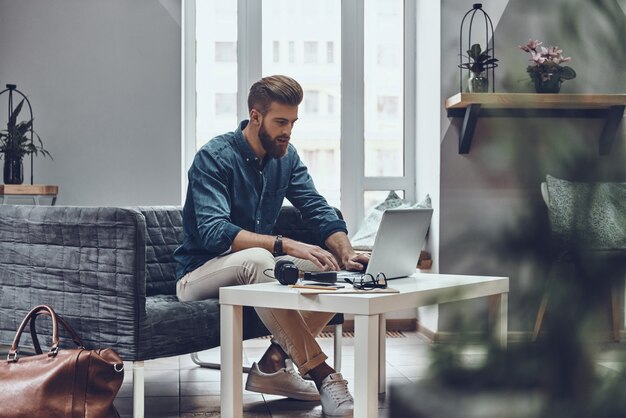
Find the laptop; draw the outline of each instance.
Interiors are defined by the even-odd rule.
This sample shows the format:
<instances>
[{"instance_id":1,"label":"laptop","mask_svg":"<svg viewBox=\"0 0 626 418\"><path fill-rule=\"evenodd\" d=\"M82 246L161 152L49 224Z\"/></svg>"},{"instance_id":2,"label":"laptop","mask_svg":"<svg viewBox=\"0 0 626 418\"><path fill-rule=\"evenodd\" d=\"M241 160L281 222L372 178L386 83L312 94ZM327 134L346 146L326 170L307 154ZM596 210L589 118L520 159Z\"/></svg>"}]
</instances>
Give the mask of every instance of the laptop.
<instances>
[{"instance_id":1,"label":"laptop","mask_svg":"<svg viewBox=\"0 0 626 418\"><path fill-rule=\"evenodd\" d=\"M370 260L364 273L369 273L375 277L379 272L383 272L388 280L410 276L415 273L421 249L423 248L433 212L433 208L412 208L408 209L389 209L384 212L381 221L373 246ZM340 271L337 275L338 280L343 281L346 277L351 279L362 276L363 272Z\"/></svg>"}]
</instances>

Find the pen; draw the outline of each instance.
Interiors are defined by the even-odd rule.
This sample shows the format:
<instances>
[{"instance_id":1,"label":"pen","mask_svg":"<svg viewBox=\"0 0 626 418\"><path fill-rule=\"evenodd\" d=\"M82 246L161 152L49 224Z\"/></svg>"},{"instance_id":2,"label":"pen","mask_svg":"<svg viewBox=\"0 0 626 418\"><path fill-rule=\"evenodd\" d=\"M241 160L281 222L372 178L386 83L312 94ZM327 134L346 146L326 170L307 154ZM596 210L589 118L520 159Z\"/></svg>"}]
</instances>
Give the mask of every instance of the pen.
<instances>
[{"instance_id":1,"label":"pen","mask_svg":"<svg viewBox=\"0 0 626 418\"><path fill-rule=\"evenodd\" d=\"M336 290L339 288L335 287L324 286L306 285L299 285L295 284L297 285L289 285L289 287L294 288L312 289L323 290Z\"/></svg>"}]
</instances>

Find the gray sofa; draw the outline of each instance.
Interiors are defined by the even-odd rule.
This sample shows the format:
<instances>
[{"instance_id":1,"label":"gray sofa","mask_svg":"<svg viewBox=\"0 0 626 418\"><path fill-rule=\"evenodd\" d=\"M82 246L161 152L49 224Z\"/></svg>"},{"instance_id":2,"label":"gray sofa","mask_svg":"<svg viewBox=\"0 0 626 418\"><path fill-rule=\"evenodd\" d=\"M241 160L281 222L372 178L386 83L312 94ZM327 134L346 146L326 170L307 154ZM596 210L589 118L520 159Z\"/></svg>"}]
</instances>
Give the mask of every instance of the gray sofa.
<instances>
[{"instance_id":1,"label":"gray sofa","mask_svg":"<svg viewBox=\"0 0 626 418\"><path fill-rule=\"evenodd\" d=\"M180 207L57 207L0 205L0 345L10 345L21 320L32 307L39 304L49 304L72 325L88 347L113 347L125 361L134 362L134 417L143 416L143 360L193 353L220 345L219 306L217 299L181 303L175 296L175 264L172 253L182 239L182 216ZM301 218L297 209L285 207L281 212L274 232L314 244L316 234ZM252 308L244 309L244 339L269 334ZM331 323L341 324L344 318L338 314ZM21 345L26 346L31 342L26 338ZM49 334L49 329L42 329L42 335Z\"/></svg>"}]
</instances>

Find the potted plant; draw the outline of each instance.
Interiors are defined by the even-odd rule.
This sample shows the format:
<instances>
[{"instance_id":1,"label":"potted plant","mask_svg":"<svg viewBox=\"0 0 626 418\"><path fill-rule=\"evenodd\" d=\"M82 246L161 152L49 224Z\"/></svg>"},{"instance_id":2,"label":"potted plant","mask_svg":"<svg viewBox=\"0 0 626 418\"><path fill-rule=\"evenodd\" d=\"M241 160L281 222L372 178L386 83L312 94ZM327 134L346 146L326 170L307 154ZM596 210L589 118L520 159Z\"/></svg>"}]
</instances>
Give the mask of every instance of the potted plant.
<instances>
[{"instance_id":1,"label":"potted plant","mask_svg":"<svg viewBox=\"0 0 626 418\"><path fill-rule=\"evenodd\" d=\"M527 67L527 71L535 87L536 93L558 93L563 81L572 79L576 77L576 73L571 67L560 65L573 59L570 57L562 57L563 50L556 46L552 46L548 48L543 47L540 41L530 39L528 43L518 47L531 55L530 61L533 63Z\"/></svg>"},{"instance_id":2,"label":"potted plant","mask_svg":"<svg viewBox=\"0 0 626 418\"><path fill-rule=\"evenodd\" d=\"M43 144L38 134L32 130L33 118L17 122L20 113L24 103L23 99L13 110L10 114L6 130L0 131L0 157L4 157L4 184L19 184L23 183L23 156L32 154L36 155L40 154L52 158L51 154L43 148ZM32 141L36 138L37 142Z\"/></svg>"},{"instance_id":3,"label":"potted plant","mask_svg":"<svg viewBox=\"0 0 626 418\"><path fill-rule=\"evenodd\" d=\"M468 61L459 65L460 68L464 68L470 70L470 75L468 85L468 89L470 93L478 93L487 92L489 87L489 80L485 73L486 70L497 67L498 59L492 57L489 53L492 49L488 48L484 52L479 44L473 44L467 52L467 57Z\"/></svg>"}]
</instances>

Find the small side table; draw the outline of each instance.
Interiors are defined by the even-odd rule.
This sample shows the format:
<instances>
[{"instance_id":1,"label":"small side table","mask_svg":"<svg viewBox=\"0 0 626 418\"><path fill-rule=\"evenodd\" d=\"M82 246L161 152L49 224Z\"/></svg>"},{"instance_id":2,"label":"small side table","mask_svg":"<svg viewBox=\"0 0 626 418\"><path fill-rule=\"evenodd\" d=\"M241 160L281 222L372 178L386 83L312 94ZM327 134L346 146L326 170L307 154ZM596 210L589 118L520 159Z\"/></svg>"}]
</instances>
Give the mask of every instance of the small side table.
<instances>
[{"instance_id":1,"label":"small side table","mask_svg":"<svg viewBox=\"0 0 626 418\"><path fill-rule=\"evenodd\" d=\"M16 185L0 184L0 204L8 204L8 200L11 198L20 199L29 198L33 200L34 205L40 205L40 198L42 197L51 199L51 205L55 205L58 192L58 185L40 185L36 184L32 185Z\"/></svg>"}]
</instances>

